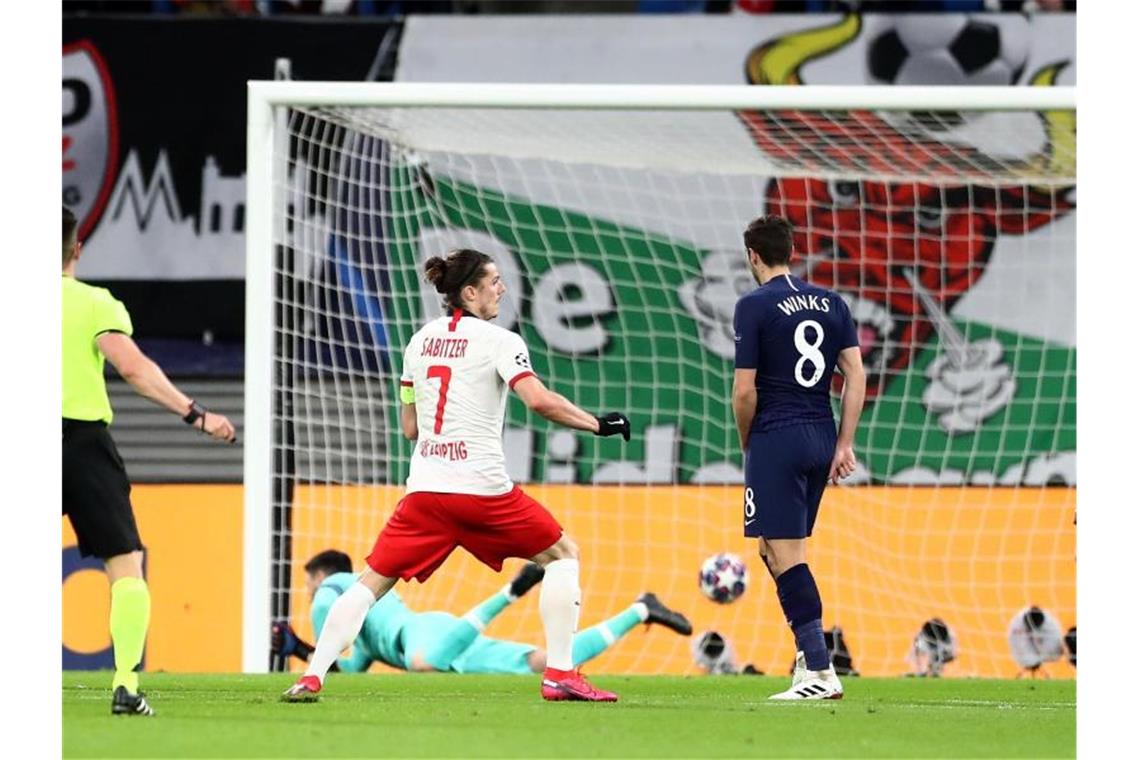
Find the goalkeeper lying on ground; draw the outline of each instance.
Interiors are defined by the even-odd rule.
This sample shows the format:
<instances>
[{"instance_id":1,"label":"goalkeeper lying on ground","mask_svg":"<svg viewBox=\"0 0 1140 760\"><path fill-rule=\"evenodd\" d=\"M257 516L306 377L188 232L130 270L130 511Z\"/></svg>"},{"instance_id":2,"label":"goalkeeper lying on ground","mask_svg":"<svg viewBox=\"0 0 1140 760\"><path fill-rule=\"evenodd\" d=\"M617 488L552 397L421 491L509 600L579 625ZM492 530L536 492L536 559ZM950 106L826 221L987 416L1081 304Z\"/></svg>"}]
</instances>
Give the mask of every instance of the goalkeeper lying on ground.
<instances>
[{"instance_id":1,"label":"goalkeeper lying on ground","mask_svg":"<svg viewBox=\"0 0 1140 760\"><path fill-rule=\"evenodd\" d=\"M518 674L543 673L546 663L546 652L533 645L485 637L480 632L492 619L543 579L543 569L533 563L525 565L515 578L501 590L460 617L438 611L419 613L410 610L395 591L389 592L371 607L350 656L340 658L335 666L343 672L364 672L375 661L409 671ZM572 654L574 668L599 655L638 624L659 624L687 637L693 630L685 616L666 607L651 593L644 593L624 611L574 636ZM356 581L348 554L329 549L315 556L305 566L308 590L312 597L311 618L315 635L319 636L328 612L336 598ZM274 652L282 657L295 656L307 661L314 647L298 638L287 623L274 623L272 641Z\"/></svg>"}]
</instances>

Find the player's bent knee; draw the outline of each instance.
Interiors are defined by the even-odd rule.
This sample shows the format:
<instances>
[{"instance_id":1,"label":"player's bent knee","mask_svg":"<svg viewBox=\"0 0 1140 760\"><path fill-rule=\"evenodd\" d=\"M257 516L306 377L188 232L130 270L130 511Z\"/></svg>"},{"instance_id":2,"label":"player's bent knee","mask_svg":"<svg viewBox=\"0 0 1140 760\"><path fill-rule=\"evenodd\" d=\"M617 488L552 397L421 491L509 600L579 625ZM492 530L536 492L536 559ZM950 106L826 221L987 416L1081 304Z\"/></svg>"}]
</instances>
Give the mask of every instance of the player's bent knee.
<instances>
[{"instance_id":1,"label":"player's bent knee","mask_svg":"<svg viewBox=\"0 0 1140 760\"><path fill-rule=\"evenodd\" d=\"M580 559L580 550L576 542L564 533L559 542L562 546L562 555L558 559Z\"/></svg>"},{"instance_id":2,"label":"player's bent knee","mask_svg":"<svg viewBox=\"0 0 1140 760\"><path fill-rule=\"evenodd\" d=\"M409 670L413 672L438 672L437 669L432 666L424 660L420 653L413 654L411 663Z\"/></svg>"},{"instance_id":3,"label":"player's bent knee","mask_svg":"<svg viewBox=\"0 0 1140 760\"><path fill-rule=\"evenodd\" d=\"M543 566L557 560L568 559L579 559L580 554L578 546L567 534L563 533L559 539L552 545L545 550L532 557L531 560Z\"/></svg>"},{"instance_id":4,"label":"player's bent knee","mask_svg":"<svg viewBox=\"0 0 1140 760\"><path fill-rule=\"evenodd\" d=\"M545 651L541 649L536 649L527 654L527 663L532 672L537 673L543 673L546 667L547 659Z\"/></svg>"},{"instance_id":5,"label":"player's bent knee","mask_svg":"<svg viewBox=\"0 0 1140 760\"><path fill-rule=\"evenodd\" d=\"M761 537L758 542L758 554L770 576L774 579L779 575L776 567L774 567L774 559L766 549L766 541Z\"/></svg>"},{"instance_id":6,"label":"player's bent knee","mask_svg":"<svg viewBox=\"0 0 1140 760\"><path fill-rule=\"evenodd\" d=\"M776 539L770 540L764 539L760 555L764 557L773 577L778 577L788 570L795 566L806 562L806 541L802 539Z\"/></svg>"},{"instance_id":7,"label":"player's bent knee","mask_svg":"<svg viewBox=\"0 0 1140 760\"><path fill-rule=\"evenodd\" d=\"M378 598L383 595L394 586L397 579L381 575L370 568L366 568L360 575L358 579L360 583L368 587L375 597Z\"/></svg>"},{"instance_id":8,"label":"player's bent knee","mask_svg":"<svg viewBox=\"0 0 1140 760\"><path fill-rule=\"evenodd\" d=\"M143 578L142 551L134 551L110 557L105 560L105 566L109 581L113 583L122 578Z\"/></svg>"}]
</instances>

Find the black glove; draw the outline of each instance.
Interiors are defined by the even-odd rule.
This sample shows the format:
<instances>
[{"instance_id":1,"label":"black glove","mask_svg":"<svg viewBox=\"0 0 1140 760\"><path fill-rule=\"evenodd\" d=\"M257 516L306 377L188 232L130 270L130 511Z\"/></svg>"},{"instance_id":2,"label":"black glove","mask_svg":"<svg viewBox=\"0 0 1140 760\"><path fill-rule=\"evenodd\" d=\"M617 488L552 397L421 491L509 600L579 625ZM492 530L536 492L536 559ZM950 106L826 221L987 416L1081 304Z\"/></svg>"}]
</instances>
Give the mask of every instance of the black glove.
<instances>
[{"instance_id":1,"label":"black glove","mask_svg":"<svg viewBox=\"0 0 1140 760\"><path fill-rule=\"evenodd\" d=\"M604 437L620 434L625 441L630 441L630 436L631 428L629 419L623 414L618 412L611 412L601 416L595 416L599 424L599 429L594 435Z\"/></svg>"},{"instance_id":2,"label":"black glove","mask_svg":"<svg viewBox=\"0 0 1140 760\"><path fill-rule=\"evenodd\" d=\"M283 657L295 656L303 660L307 661L314 649L311 645L299 638L289 625L285 622L277 622L272 625L271 632L271 648L274 653Z\"/></svg>"}]
</instances>

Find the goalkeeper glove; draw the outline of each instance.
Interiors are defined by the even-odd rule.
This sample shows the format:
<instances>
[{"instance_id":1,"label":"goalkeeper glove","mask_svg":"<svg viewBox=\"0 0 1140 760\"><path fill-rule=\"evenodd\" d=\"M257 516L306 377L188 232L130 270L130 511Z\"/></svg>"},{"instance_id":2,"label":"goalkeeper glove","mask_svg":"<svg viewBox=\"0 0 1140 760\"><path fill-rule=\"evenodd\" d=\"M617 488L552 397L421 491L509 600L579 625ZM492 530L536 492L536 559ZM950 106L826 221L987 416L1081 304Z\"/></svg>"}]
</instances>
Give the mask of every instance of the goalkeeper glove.
<instances>
[{"instance_id":1,"label":"goalkeeper glove","mask_svg":"<svg viewBox=\"0 0 1140 760\"><path fill-rule=\"evenodd\" d=\"M307 661L314 650L313 646L299 638L286 621L272 624L271 633L271 646L274 653L283 657L295 656L302 660Z\"/></svg>"},{"instance_id":2,"label":"goalkeeper glove","mask_svg":"<svg viewBox=\"0 0 1140 760\"><path fill-rule=\"evenodd\" d=\"M599 430L593 434L597 436L604 437L615 435L621 435L625 441L630 441L630 436L631 428L629 419L623 414L618 412L611 412L601 416L596 416L599 426Z\"/></svg>"}]
</instances>

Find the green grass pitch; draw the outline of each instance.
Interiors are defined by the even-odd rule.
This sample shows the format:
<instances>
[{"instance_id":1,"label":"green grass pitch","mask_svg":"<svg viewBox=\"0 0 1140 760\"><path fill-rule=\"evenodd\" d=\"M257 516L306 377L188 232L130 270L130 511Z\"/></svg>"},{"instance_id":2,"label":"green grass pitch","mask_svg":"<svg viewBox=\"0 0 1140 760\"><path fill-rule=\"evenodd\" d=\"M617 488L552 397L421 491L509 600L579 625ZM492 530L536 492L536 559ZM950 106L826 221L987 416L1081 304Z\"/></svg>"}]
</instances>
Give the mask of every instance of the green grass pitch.
<instances>
[{"instance_id":1,"label":"green grass pitch","mask_svg":"<svg viewBox=\"0 0 1140 760\"><path fill-rule=\"evenodd\" d=\"M289 675L216 675L142 674L142 686L159 715L151 719L110 716L110 673L79 672L63 674L63 757L675 757L1074 757L1076 732L1075 681L847 678L843 701L772 703L765 696L788 687L788 678L596 676L591 680L621 694L618 704L544 703L538 695L538 677L444 675L331 675L319 704L283 704L277 697L293 680Z\"/></svg>"}]
</instances>

